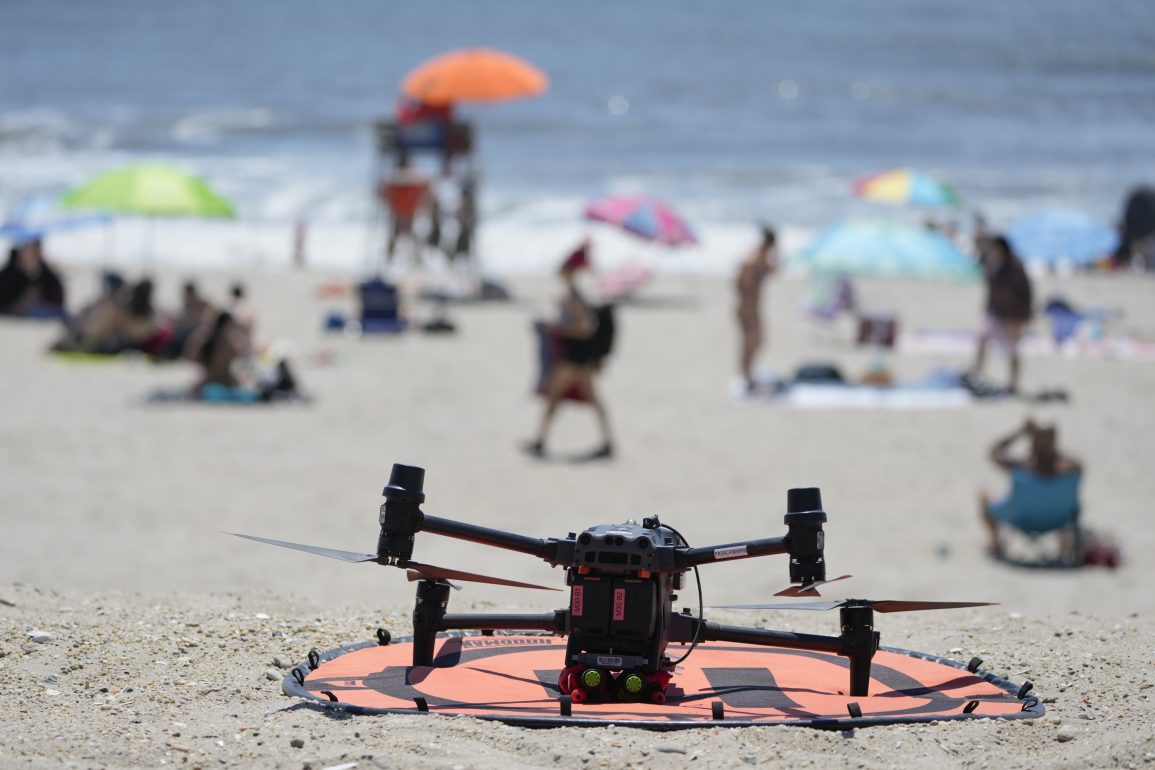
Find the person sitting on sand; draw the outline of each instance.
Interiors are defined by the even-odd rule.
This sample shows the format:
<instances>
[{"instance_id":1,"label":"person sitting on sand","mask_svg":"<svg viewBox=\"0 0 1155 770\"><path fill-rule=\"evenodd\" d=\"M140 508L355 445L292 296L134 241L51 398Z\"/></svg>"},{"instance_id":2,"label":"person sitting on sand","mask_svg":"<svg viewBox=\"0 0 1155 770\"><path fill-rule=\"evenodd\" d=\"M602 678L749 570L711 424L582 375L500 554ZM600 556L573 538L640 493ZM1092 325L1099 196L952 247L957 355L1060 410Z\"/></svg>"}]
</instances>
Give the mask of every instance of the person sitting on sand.
<instances>
[{"instance_id":1,"label":"person sitting on sand","mask_svg":"<svg viewBox=\"0 0 1155 770\"><path fill-rule=\"evenodd\" d=\"M119 318L118 329L121 340L122 350L138 350L151 355L157 355L167 343L171 334L171 327L165 317L155 306L153 300L154 285L151 279L146 278L138 282L130 291Z\"/></svg>"},{"instance_id":2,"label":"person sitting on sand","mask_svg":"<svg viewBox=\"0 0 1155 770\"><path fill-rule=\"evenodd\" d=\"M195 283L190 280L182 286L182 306L174 316L172 327L172 335L164 351L164 357L170 359L181 358L197 331L210 324L216 312L212 305L201 295Z\"/></svg>"},{"instance_id":3,"label":"person sitting on sand","mask_svg":"<svg viewBox=\"0 0 1155 770\"><path fill-rule=\"evenodd\" d=\"M995 465L1011 474L1013 478L1016 473L1026 473L1042 479L1054 479L1072 474L1081 474L1082 467L1077 461L1061 453L1058 448L1056 427L1052 425L1039 425L1028 418L1019 429L996 442L990 450L990 459ZM1000 553L998 534L998 524L1003 523L1022 529L1024 523L1016 517L1019 512L1009 499L994 501L984 492L981 496L981 517L988 534L988 552L995 556ZM1022 459L1012 457L1009 453L1010 447L1022 438L1028 439L1030 443L1029 453ZM1068 541L1071 534L1064 530L1063 553L1069 553L1075 545ZM1071 505L1077 505L1077 500L1071 500Z\"/></svg>"},{"instance_id":4,"label":"person sitting on sand","mask_svg":"<svg viewBox=\"0 0 1155 770\"><path fill-rule=\"evenodd\" d=\"M59 275L44 259L40 240L36 239L12 248L6 265L0 272L0 315L6 315L41 318L59 318L65 315L65 296L63 283Z\"/></svg>"},{"instance_id":5,"label":"person sitting on sand","mask_svg":"<svg viewBox=\"0 0 1155 770\"><path fill-rule=\"evenodd\" d=\"M127 290L118 276L106 279L101 296L87 306L72 320L63 338L53 345L53 350L63 352L78 352L110 355L133 351L138 351L156 356L163 350L169 340L171 329L163 315L157 311L152 302L153 282L148 279L142 280Z\"/></svg>"},{"instance_id":6,"label":"person sitting on sand","mask_svg":"<svg viewBox=\"0 0 1155 770\"><path fill-rule=\"evenodd\" d=\"M600 362L590 343L598 330L597 315L579 291L576 280L577 273L589 266L590 241L587 237L563 262L559 274L566 286L566 295L561 299L558 323L547 324L548 329L559 337L561 342L561 358L552 372L543 394L546 402L536 439L526 445L526 450L535 457L544 457L550 427L558 406L572 388L595 410L602 438L602 445L589 455L587 459L607 459L613 456L612 437L607 412L594 387L594 379Z\"/></svg>"},{"instance_id":7,"label":"person sitting on sand","mask_svg":"<svg viewBox=\"0 0 1155 770\"><path fill-rule=\"evenodd\" d=\"M981 377L988 345L993 340L1007 350L1010 369L1007 389L1011 394L1018 391L1020 372L1019 342L1033 314L1032 284L1025 268L1005 237L999 235L980 240L980 257L986 277L987 296L985 322L979 337L974 365L970 373L975 378Z\"/></svg>"},{"instance_id":8,"label":"person sitting on sand","mask_svg":"<svg viewBox=\"0 0 1155 770\"><path fill-rule=\"evenodd\" d=\"M761 242L741 263L736 282L737 304L737 318L741 337L740 372L748 391L754 391L755 385L752 370L754 361L765 340L760 306L763 287L767 278L777 270L776 231L764 225L761 229Z\"/></svg>"},{"instance_id":9,"label":"person sitting on sand","mask_svg":"<svg viewBox=\"0 0 1155 770\"><path fill-rule=\"evenodd\" d=\"M193 391L198 393L205 385L212 384L222 385L230 388L242 385L242 381L239 362L249 349L249 341L244 328L229 311L223 311L217 314L203 342L195 352L196 360L202 367L201 376Z\"/></svg>"}]
</instances>

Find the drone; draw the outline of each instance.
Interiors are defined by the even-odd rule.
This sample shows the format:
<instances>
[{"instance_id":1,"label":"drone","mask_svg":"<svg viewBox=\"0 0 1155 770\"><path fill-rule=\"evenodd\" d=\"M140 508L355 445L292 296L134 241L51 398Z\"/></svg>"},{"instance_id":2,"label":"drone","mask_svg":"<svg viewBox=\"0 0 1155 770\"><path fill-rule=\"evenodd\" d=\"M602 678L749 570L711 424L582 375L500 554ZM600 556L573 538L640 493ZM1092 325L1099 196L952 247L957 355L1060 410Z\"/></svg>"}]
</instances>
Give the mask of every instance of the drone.
<instances>
[{"instance_id":1,"label":"drone","mask_svg":"<svg viewBox=\"0 0 1155 770\"><path fill-rule=\"evenodd\" d=\"M818 596L818 587L851 577L846 575L826 580L824 513L819 487L788 489L784 536L692 548L680 533L654 516L617 524L596 525L562 538L537 538L424 514L424 468L394 463L379 514L380 531L375 554L363 554L238 534L248 539L354 563L369 562L405 569L410 581L417 583L414 613L412 666L434 666L437 634L449 631L538 631L566 637L565 661L557 685L573 703L627 701L663 704L676 667L702 642L727 642L830 653L849 659L849 695L869 695L871 661L880 644L880 633L874 629L874 613L989 606L989 602L879 601L856 599L802 603L722 605L721 609L792 610L840 610L840 634L828 636L720 624L705 619L698 566L770 555L787 555L790 586L774 596L793 597ZM569 606L541 614L451 613L446 610L455 581L557 591L561 589L426 564L412 560L417 532L427 532L530 555L564 569L570 597ZM699 599L698 613L673 607L691 568L695 574ZM680 658L671 659L670 644L690 645Z\"/></svg>"}]
</instances>

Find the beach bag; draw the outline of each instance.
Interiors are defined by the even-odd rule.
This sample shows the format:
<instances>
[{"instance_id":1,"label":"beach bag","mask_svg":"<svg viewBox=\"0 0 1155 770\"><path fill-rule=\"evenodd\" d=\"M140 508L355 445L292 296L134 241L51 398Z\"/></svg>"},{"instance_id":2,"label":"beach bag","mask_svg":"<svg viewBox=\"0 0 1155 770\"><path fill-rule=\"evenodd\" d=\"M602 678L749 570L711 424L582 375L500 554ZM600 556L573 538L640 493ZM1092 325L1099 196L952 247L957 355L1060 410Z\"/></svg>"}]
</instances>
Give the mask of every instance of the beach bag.
<instances>
[{"instance_id":1,"label":"beach bag","mask_svg":"<svg viewBox=\"0 0 1155 770\"><path fill-rule=\"evenodd\" d=\"M588 342L591 360L598 364L612 353L616 331L614 305L609 303L593 308L597 325L596 331Z\"/></svg>"},{"instance_id":2,"label":"beach bag","mask_svg":"<svg viewBox=\"0 0 1155 770\"><path fill-rule=\"evenodd\" d=\"M839 368L833 364L819 362L801 365L797 370L794 379L794 383L817 384L843 384L845 380Z\"/></svg>"}]
</instances>

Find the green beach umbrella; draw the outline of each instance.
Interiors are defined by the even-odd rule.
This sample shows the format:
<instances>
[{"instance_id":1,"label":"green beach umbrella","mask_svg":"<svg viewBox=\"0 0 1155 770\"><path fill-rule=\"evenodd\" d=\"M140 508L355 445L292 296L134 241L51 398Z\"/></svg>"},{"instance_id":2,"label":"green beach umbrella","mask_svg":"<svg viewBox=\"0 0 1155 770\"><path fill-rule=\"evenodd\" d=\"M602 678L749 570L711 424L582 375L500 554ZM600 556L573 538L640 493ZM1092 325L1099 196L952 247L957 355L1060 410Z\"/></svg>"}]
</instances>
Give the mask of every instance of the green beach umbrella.
<instances>
[{"instance_id":1,"label":"green beach umbrella","mask_svg":"<svg viewBox=\"0 0 1155 770\"><path fill-rule=\"evenodd\" d=\"M174 167L158 164L140 164L106 172L66 193L60 200L60 208L92 210L116 214L144 216L148 218L148 250L150 258L152 250L152 220L157 217L196 217L233 219L235 215L233 206L200 178Z\"/></svg>"},{"instance_id":2,"label":"green beach umbrella","mask_svg":"<svg viewBox=\"0 0 1155 770\"><path fill-rule=\"evenodd\" d=\"M181 216L231 218L235 216L233 206L199 178L169 166L153 164L142 164L107 172L65 194L61 201L61 207L71 209L94 209L112 213L158 216Z\"/></svg>"}]
</instances>

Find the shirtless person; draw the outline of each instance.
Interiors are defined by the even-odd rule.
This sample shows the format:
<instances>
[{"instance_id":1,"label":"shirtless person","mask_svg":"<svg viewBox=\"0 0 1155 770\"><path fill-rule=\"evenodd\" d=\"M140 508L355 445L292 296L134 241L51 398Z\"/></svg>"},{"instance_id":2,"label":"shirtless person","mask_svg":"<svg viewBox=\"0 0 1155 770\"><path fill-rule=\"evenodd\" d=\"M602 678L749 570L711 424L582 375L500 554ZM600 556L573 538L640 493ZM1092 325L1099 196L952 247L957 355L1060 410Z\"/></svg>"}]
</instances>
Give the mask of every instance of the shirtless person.
<instances>
[{"instance_id":1,"label":"shirtless person","mask_svg":"<svg viewBox=\"0 0 1155 770\"><path fill-rule=\"evenodd\" d=\"M741 346L740 369L748 391L752 391L755 387L751 369L755 358L764 341L764 337L760 306L762 290L766 279L776 271L778 264L778 256L776 246L776 235L773 229L763 226L761 243L741 263L736 282L738 300L737 317L741 335Z\"/></svg>"}]
</instances>

